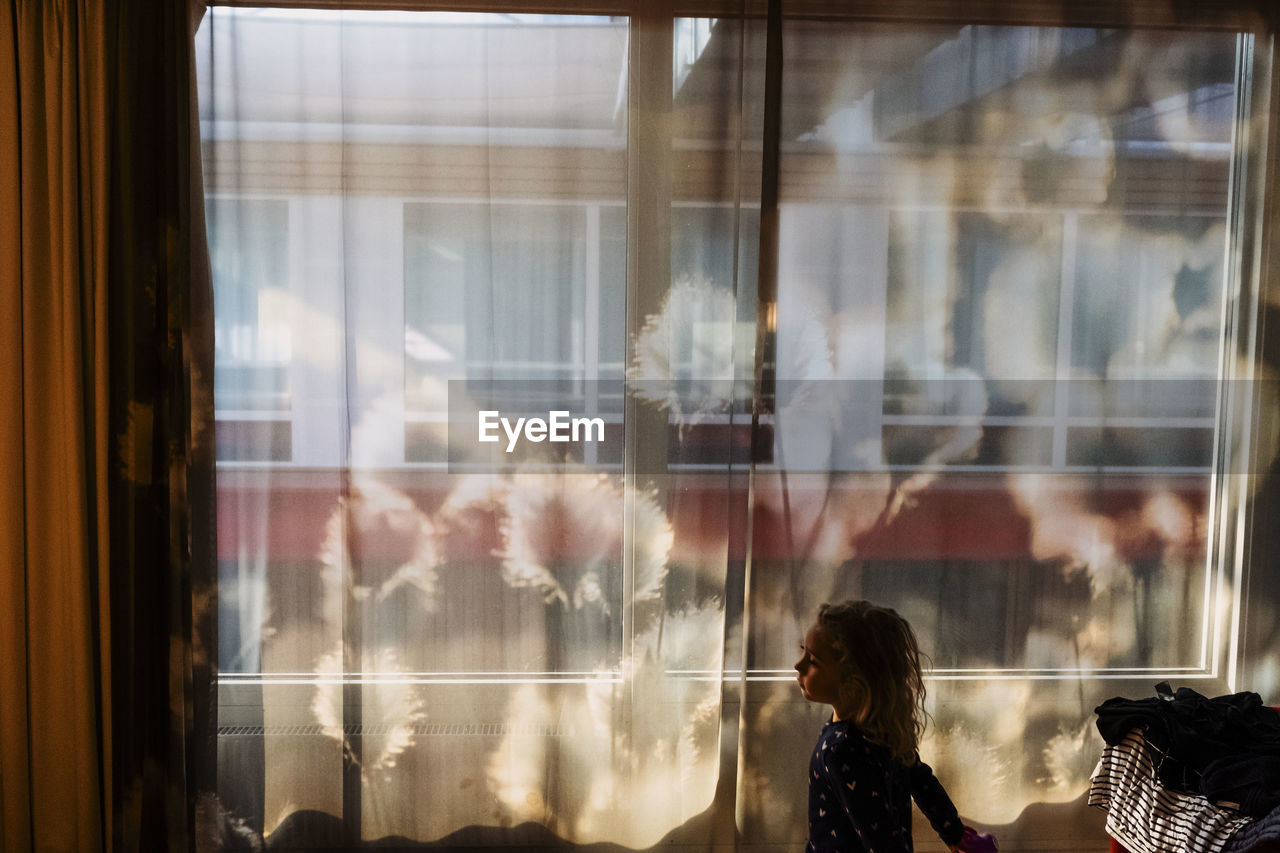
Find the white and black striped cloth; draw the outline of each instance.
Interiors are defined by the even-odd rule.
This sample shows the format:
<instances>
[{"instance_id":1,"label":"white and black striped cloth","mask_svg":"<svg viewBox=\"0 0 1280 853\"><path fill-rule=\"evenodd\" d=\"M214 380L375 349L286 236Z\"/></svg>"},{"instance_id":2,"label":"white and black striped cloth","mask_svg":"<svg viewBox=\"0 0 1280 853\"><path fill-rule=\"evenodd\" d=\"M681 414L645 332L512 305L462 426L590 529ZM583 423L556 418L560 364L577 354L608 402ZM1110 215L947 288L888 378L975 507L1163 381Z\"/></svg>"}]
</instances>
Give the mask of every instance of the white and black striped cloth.
<instances>
[{"instance_id":1,"label":"white and black striped cloth","mask_svg":"<svg viewBox=\"0 0 1280 853\"><path fill-rule=\"evenodd\" d=\"M1087 803L1107 811L1106 830L1132 853L1220 853L1236 830L1251 821L1233 809L1212 803L1202 796L1168 790L1161 785L1141 730L1135 728L1119 744L1106 746L1091 781Z\"/></svg>"}]
</instances>

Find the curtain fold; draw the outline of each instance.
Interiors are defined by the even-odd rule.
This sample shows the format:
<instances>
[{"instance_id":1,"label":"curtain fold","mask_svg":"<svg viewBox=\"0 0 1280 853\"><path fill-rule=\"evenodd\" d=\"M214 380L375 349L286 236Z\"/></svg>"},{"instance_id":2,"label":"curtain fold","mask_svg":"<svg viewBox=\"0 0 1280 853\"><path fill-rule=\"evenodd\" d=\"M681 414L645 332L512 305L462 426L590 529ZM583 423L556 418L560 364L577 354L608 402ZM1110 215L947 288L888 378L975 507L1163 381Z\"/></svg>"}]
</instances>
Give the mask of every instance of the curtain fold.
<instances>
[{"instance_id":1,"label":"curtain fold","mask_svg":"<svg viewBox=\"0 0 1280 853\"><path fill-rule=\"evenodd\" d=\"M108 413L102 369L106 365L107 219L109 134L106 128L109 14L101 7L52 4L11 4L3 16L4 173L3 251L4 255L4 375L5 531L3 695L7 697L0 712L4 838L18 849L102 850L110 789L103 776L111 744L104 661L105 524L107 519Z\"/></svg>"},{"instance_id":2,"label":"curtain fold","mask_svg":"<svg viewBox=\"0 0 1280 853\"><path fill-rule=\"evenodd\" d=\"M0 17L0 169L0 268L5 269L0 360L7 405L0 428L6 475L3 497L5 569L0 576L0 696L0 829L6 850L174 850L194 847L194 816L205 752L212 755L211 722L198 708L213 708L204 615L212 598L207 562L212 525L210 428L212 393L202 389L200 346L212 350L203 226L199 172L192 143L192 34L200 10L180 3L10 3ZM208 533L193 538L193 523Z\"/></svg>"}]
</instances>

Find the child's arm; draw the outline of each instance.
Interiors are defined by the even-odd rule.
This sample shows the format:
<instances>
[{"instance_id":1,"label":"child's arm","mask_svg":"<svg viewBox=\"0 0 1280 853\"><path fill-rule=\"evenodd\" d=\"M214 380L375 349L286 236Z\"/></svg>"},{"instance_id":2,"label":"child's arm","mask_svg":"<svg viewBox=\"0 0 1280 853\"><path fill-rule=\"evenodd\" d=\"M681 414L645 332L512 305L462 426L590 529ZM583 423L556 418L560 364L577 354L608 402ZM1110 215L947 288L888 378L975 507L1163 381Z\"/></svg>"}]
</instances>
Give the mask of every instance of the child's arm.
<instances>
[{"instance_id":1,"label":"child's arm","mask_svg":"<svg viewBox=\"0 0 1280 853\"><path fill-rule=\"evenodd\" d=\"M933 828L948 847L955 851L964 833L964 826L955 807L943 787L927 764L919 760L917 755L917 762L908 770L912 796L921 811L929 820Z\"/></svg>"}]
</instances>

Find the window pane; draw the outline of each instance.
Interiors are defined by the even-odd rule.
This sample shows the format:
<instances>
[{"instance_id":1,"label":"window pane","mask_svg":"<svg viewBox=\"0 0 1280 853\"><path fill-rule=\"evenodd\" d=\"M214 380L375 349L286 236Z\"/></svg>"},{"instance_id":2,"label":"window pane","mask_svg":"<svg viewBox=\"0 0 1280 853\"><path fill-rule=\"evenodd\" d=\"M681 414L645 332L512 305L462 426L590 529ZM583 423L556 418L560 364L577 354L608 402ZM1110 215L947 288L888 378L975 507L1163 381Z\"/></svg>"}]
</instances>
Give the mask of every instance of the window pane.
<instances>
[{"instance_id":1,"label":"window pane","mask_svg":"<svg viewBox=\"0 0 1280 853\"><path fill-rule=\"evenodd\" d=\"M544 379L581 378L584 373L584 293L586 285L586 210L579 205L407 204L405 210L405 299L407 356L406 405L415 410L443 410L448 402L439 392L439 379ZM622 331L615 325L612 338Z\"/></svg>"},{"instance_id":2,"label":"window pane","mask_svg":"<svg viewBox=\"0 0 1280 853\"><path fill-rule=\"evenodd\" d=\"M217 459L250 461L287 461L291 456L291 424L285 414L291 406L289 368L293 350L290 303L288 202L210 197L206 203L210 256L215 297L215 407L218 412Z\"/></svg>"}]
</instances>

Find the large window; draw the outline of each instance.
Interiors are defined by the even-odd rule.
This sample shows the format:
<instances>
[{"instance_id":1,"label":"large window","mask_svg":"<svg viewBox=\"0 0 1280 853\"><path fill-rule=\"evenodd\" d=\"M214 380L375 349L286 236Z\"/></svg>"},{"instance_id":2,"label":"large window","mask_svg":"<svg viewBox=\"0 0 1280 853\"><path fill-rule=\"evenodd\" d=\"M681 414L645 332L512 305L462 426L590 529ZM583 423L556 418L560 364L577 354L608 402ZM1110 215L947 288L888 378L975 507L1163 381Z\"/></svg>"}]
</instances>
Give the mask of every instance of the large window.
<instances>
[{"instance_id":1,"label":"large window","mask_svg":"<svg viewBox=\"0 0 1280 853\"><path fill-rule=\"evenodd\" d=\"M219 451L220 797L256 833L288 839L302 822L323 837L440 839L465 828L538 824L548 837L649 847L672 833L694 847L714 842L701 813L725 814L760 849L792 849L804 839L803 765L821 714L794 691L793 652L820 602L862 596L895 607L912 621L929 656L932 727L923 749L963 813L1041 849L1095 849L1061 827L1089 824L1081 799L1098 751L1091 710L1107 697L1170 679L1210 692L1237 685L1247 475L1267 460L1249 431L1258 287L1247 247L1261 181L1252 35L1226 32L784 20L778 173L764 174L766 32L762 20L213 9L200 36L200 99L216 302ZM524 415L559 407L605 423L604 437L512 455L456 456L456 422L508 403ZM777 220L761 212L761 181L777 181ZM762 282L757 261L776 236L776 276Z\"/></svg>"}]
</instances>

